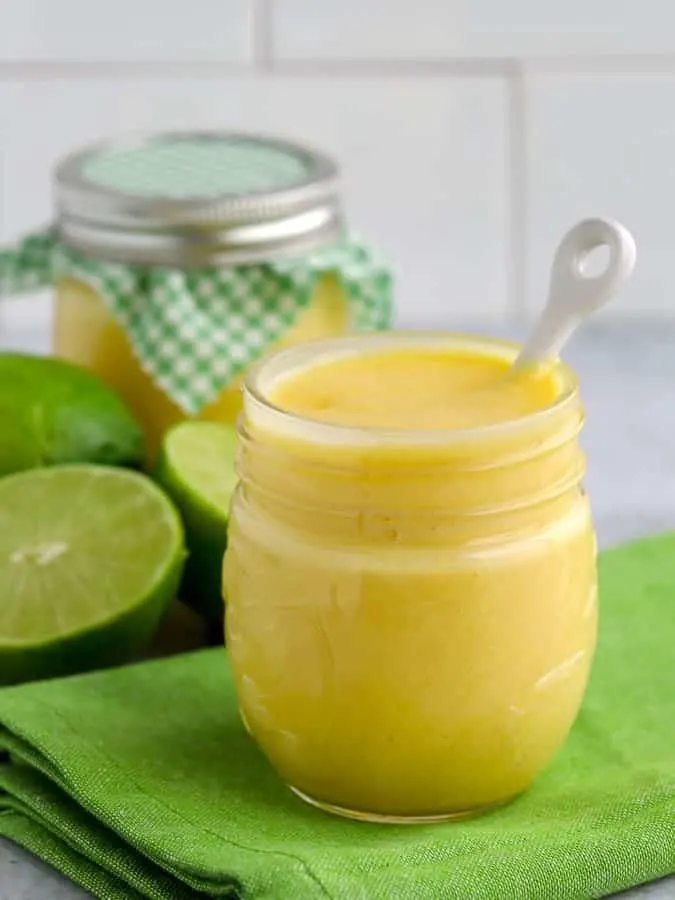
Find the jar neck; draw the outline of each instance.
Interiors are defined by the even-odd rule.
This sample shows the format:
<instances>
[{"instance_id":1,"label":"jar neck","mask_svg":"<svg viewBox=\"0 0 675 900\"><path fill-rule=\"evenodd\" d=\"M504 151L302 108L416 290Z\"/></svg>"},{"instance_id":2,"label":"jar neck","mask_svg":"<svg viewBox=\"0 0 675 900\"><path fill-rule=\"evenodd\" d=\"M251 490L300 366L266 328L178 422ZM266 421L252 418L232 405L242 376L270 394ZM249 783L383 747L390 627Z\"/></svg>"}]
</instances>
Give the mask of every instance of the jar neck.
<instances>
[{"instance_id":1,"label":"jar neck","mask_svg":"<svg viewBox=\"0 0 675 900\"><path fill-rule=\"evenodd\" d=\"M579 409L570 410L563 423L545 437L539 434L524 436L520 446L481 455L448 455L445 460L430 458L413 445L398 457L344 447L338 455L315 455L316 445L278 444L268 435L257 434L244 419L239 425L240 449L238 466L243 501L264 515L291 528L299 529L319 538L380 544L396 541L438 544L492 541L507 533L514 535L559 519L577 499L586 462L576 439L583 419Z\"/></svg>"},{"instance_id":2,"label":"jar neck","mask_svg":"<svg viewBox=\"0 0 675 900\"><path fill-rule=\"evenodd\" d=\"M483 428L442 432L366 429L330 425L289 415L264 400L265 379L252 374L244 389L244 412L239 425L240 442L239 469L242 502L255 512L319 539L369 544L409 543L426 545L493 541L554 522L576 503L586 462L577 442L583 415L573 375L561 366L561 396L551 407L528 416ZM357 345L404 338L382 335L356 340ZM320 348L296 349L295 354L320 352ZM270 361L278 370L279 354Z\"/></svg>"}]
</instances>

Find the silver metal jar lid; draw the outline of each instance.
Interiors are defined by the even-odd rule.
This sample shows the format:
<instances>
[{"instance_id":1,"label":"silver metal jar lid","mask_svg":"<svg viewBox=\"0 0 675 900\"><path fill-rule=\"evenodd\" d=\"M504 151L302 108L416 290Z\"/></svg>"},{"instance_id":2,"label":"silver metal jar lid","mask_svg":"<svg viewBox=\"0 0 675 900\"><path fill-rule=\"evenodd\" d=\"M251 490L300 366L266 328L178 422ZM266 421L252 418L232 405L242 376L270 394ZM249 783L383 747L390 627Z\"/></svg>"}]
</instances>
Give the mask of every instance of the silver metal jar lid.
<instances>
[{"instance_id":1,"label":"silver metal jar lid","mask_svg":"<svg viewBox=\"0 0 675 900\"><path fill-rule=\"evenodd\" d=\"M337 166L329 157L288 141L247 134L210 132L173 132L132 136L94 144L65 158L56 167L54 178L57 232L63 242L86 254L121 262L174 267L186 267L263 261L282 256L297 256L337 239L342 228Z\"/></svg>"}]
</instances>

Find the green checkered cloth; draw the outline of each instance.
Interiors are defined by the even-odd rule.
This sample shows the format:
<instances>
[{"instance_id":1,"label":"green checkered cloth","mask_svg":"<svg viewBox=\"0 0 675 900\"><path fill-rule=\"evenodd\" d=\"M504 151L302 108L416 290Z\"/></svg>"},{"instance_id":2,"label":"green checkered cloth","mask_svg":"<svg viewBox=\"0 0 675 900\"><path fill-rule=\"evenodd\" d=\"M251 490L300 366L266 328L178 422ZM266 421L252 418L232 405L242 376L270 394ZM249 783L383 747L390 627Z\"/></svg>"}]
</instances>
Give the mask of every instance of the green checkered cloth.
<instances>
[{"instance_id":1,"label":"green checkered cloth","mask_svg":"<svg viewBox=\"0 0 675 900\"><path fill-rule=\"evenodd\" d=\"M352 236L298 259L224 268L177 269L112 263L84 256L61 244L51 230L27 236L17 246L0 252L0 297L30 291L69 277L85 284L97 294L126 333L140 364L162 390L188 415L194 415L217 398L224 388L291 328L302 311L309 305L318 279L330 273L339 280L349 304L351 329L361 331L390 328L392 313L392 278L389 270L360 239Z\"/></svg>"}]
</instances>

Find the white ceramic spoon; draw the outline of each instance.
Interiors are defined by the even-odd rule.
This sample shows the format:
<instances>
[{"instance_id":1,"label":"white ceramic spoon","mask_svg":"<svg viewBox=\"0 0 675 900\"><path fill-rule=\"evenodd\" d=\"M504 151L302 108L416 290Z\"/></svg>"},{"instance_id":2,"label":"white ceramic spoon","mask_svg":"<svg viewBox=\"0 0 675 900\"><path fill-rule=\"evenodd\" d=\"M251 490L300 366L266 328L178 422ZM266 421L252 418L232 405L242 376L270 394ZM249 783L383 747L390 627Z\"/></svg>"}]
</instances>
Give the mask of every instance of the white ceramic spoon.
<instances>
[{"instance_id":1,"label":"white ceramic spoon","mask_svg":"<svg viewBox=\"0 0 675 900\"><path fill-rule=\"evenodd\" d=\"M565 343L583 320L611 299L633 271L636 258L636 247L633 237L627 229L617 222L600 218L583 220L570 229L560 243L552 265L547 303L532 333L523 346L511 370L540 365L555 360ZM602 274L590 276L584 274L584 264L592 251L606 245L609 250L609 260Z\"/></svg>"}]
</instances>

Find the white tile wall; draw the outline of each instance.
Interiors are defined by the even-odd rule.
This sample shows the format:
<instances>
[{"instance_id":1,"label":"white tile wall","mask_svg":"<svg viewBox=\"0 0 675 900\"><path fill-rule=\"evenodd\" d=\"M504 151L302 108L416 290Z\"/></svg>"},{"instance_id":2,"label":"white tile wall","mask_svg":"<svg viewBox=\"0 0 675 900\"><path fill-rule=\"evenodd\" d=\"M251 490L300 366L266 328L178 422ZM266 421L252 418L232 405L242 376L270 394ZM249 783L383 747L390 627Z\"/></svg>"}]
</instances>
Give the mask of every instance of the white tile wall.
<instances>
[{"instance_id":1,"label":"white tile wall","mask_svg":"<svg viewBox=\"0 0 675 900\"><path fill-rule=\"evenodd\" d=\"M2 0L0 7L0 60L25 61L54 61L63 60L97 62L178 61L198 60L245 61L251 56L250 5L247 0L191 0L184 2L165 0L125 0L114 2L98 2L85 0Z\"/></svg>"},{"instance_id":2,"label":"white tile wall","mask_svg":"<svg viewBox=\"0 0 675 900\"><path fill-rule=\"evenodd\" d=\"M361 78L338 80L323 78L242 76L221 78L56 80L17 81L0 87L0 105L12 135L5 148L2 184L5 235L16 234L49 219L49 171L54 160L71 147L106 133L142 127L150 119L154 128L225 127L263 130L303 139L331 150L343 161L348 208L353 222L394 261L399 272L402 321L449 322L467 310L476 315L503 315L506 309L503 250L505 229L504 86L489 80L457 81L450 79Z\"/></svg>"},{"instance_id":3,"label":"white tile wall","mask_svg":"<svg viewBox=\"0 0 675 900\"><path fill-rule=\"evenodd\" d=\"M675 227L670 222L675 203L675 74L665 75L531 76L526 83L527 124L526 147L528 163L526 193L527 230L526 239L527 254L526 285L528 307L539 308L547 277L546 267L561 231L577 219L589 215L606 215L623 221L633 232L639 248L638 263L633 278L615 304L616 310L637 313L675 315L675 269L674 265Z\"/></svg>"},{"instance_id":4,"label":"white tile wall","mask_svg":"<svg viewBox=\"0 0 675 900\"><path fill-rule=\"evenodd\" d=\"M76 0L0 0L0 239L6 240L49 219L49 172L57 157L90 139L132 128L216 127L265 130L313 142L336 155L342 163L350 219L391 257L399 274L399 322L442 327L467 317L498 322L540 306L551 254L564 228L582 215L608 214L622 218L637 234L640 258L634 282L614 308L614 314L675 315L669 257L671 193L675 192L675 48L675 5L659 0L626 3L613 0L572 0L558 5L532 0L348 0L336 3L301 0L117 0L116 4ZM46 303L6 302L0 308L0 332L46 322Z\"/></svg>"},{"instance_id":5,"label":"white tile wall","mask_svg":"<svg viewBox=\"0 0 675 900\"><path fill-rule=\"evenodd\" d=\"M671 53L675 48L675 6L668 0L568 0L560 3L549 0L383 0L341 0L335 3L316 0L277 0L276 45L280 57L299 59L399 58L408 59L436 57L465 58L505 58L626 54Z\"/></svg>"},{"instance_id":6,"label":"white tile wall","mask_svg":"<svg viewBox=\"0 0 675 900\"><path fill-rule=\"evenodd\" d=\"M440 57L454 53L457 45L457 3L434 0L348 0L320 3L315 0L277 0L275 23L275 51L280 58L298 59L381 58L419 58Z\"/></svg>"}]
</instances>

